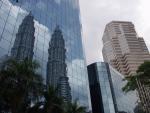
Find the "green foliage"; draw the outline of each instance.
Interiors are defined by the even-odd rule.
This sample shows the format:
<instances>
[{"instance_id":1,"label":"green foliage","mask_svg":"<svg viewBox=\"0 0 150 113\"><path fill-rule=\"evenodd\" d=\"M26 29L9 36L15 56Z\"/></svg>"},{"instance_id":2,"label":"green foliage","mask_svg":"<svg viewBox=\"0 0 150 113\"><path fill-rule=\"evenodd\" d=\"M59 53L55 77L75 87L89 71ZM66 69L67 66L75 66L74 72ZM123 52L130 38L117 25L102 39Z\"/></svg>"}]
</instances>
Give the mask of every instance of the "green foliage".
<instances>
[{"instance_id":1,"label":"green foliage","mask_svg":"<svg viewBox=\"0 0 150 113\"><path fill-rule=\"evenodd\" d=\"M39 99L39 95L43 94L42 93L43 87L42 79L40 75L36 74L36 70L39 66L39 64L35 61L34 61L27 59L20 61L19 62L14 59L9 59L8 61L4 62L5 67L4 68L0 70L0 101L2 104L1 110L11 111L13 113L17 113L21 111L23 108L25 111L25 108L31 105L31 99L32 101L36 101Z\"/></svg>"},{"instance_id":2,"label":"green foliage","mask_svg":"<svg viewBox=\"0 0 150 113\"><path fill-rule=\"evenodd\" d=\"M145 74L149 74L150 70L150 61L146 61L142 64L140 64L142 65L138 68L137 73L140 72L144 72Z\"/></svg>"},{"instance_id":3,"label":"green foliage","mask_svg":"<svg viewBox=\"0 0 150 113\"><path fill-rule=\"evenodd\" d=\"M14 59L9 59L8 61L4 62L4 66L5 67L0 70L0 112L10 113L85 113L85 107L79 106L77 102L77 100L72 103L67 103L63 101L63 98L57 96L57 90L50 86L46 89L45 85L43 84L41 76L36 73L37 68L38 70L39 64L35 61L31 61L33 60L26 59L22 61L17 61Z\"/></svg>"},{"instance_id":4,"label":"green foliage","mask_svg":"<svg viewBox=\"0 0 150 113\"><path fill-rule=\"evenodd\" d=\"M127 80L128 81L126 85L122 88L123 91L127 93L127 92L132 91L133 91L138 87L137 84L136 80L136 76L129 76L131 77L127 77L123 80Z\"/></svg>"},{"instance_id":5,"label":"green foliage","mask_svg":"<svg viewBox=\"0 0 150 113\"><path fill-rule=\"evenodd\" d=\"M67 103L66 110L65 108L65 113L86 113L86 107L80 106L78 105L78 101L76 99L75 101L71 103Z\"/></svg>"},{"instance_id":6,"label":"green foliage","mask_svg":"<svg viewBox=\"0 0 150 113\"><path fill-rule=\"evenodd\" d=\"M138 88L137 81L138 81L142 82L140 83L146 86L150 86L150 61L145 61L142 65L141 63L141 67L140 65L137 71L137 74L133 75L130 76L125 78L125 80L129 81L127 83L122 89L124 92L127 92L136 90Z\"/></svg>"},{"instance_id":7,"label":"green foliage","mask_svg":"<svg viewBox=\"0 0 150 113\"><path fill-rule=\"evenodd\" d=\"M44 107L43 107L45 112L48 113L56 113L54 112L58 113L62 113L63 111L62 104L63 106L63 99L59 97L58 98L56 91L57 93L56 89L52 88L54 87L49 87L47 91L45 92L44 93L45 102L44 103Z\"/></svg>"},{"instance_id":8,"label":"green foliage","mask_svg":"<svg viewBox=\"0 0 150 113\"><path fill-rule=\"evenodd\" d=\"M138 68L137 72L139 75L139 79L143 85L150 86L150 61L146 61Z\"/></svg>"},{"instance_id":9,"label":"green foliage","mask_svg":"<svg viewBox=\"0 0 150 113\"><path fill-rule=\"evenodd\" d=\"M28 109L27 113L64 113L62 105L63 105L63 100L59 97L57 96L56 91L53 87L49 87L46 91L43 92L43 98L40 100L42 101L39 101L32 106L32 107ZM43 101L41 100L43 99Z\"/></svg>"}]
</instances>

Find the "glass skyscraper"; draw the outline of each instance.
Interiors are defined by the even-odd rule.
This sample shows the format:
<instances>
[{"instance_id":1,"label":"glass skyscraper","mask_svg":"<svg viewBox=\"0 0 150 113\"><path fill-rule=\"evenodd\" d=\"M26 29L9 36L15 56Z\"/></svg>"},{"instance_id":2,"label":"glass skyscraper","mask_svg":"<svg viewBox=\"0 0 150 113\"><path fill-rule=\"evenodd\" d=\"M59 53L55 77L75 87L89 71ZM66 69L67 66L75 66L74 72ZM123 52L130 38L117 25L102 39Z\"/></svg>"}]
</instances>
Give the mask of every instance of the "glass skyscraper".
<instances>
[{"instance_id":1,"label":"glass skyscraper","mask_svg":"<svg viewBox=\"0 0 150 113\"><path fill-rule=\"evenodd\" d=\"M94 63L90 65L88 65L88 69L89 83L91 98L92 107L93 113L116 113L118 112L117 109L115 98L112 86L111 77L109 67L107 63L101 62L97 62L99 63Z\"/></svg>"},{"instance_id":2,"label":"glass skyscraper","mask_svg":"<svg viewBox=\"0 0 150 113\"><path fill-rule=\"evenodd\" d=\"M24 57L29 57L35 59L39 62L41 67L36 71L43 76L46 84L47 66L49 54L48 50L52 35L57 25L60 28L65 42L65 47L66 53L65 51L66 59L65 57L66 69L66 75L68 78L71 94L72 100L78 99L80 104L89 107L90 102L89 99L88 79L82 43L81 28L80 19L79 0L0 0L0 60L5 59L5 56L9 57L10 56L16 56L18 53L18 57L23 57L24 55L28 55ZM19 48L20 43L25 47ZM25 29L25 26L28 26L29 29ZM30 23L30 25L26 25L26 24ZM28 32L25 35L24 32ZM19 39L21 40L19 44ZM21 38L18 37L23 37ZM27 19L27 23L26 22Z\"/></svg>"},{"instance_id":3,"label":"glass skyscraper","mask_svg":"<svg viewBox=\"0 0 150 113\"><path fill-rule=\"evenodd\" d=\"M18 34L17 32L16 36L13 46L11 50L11 56L17 59L18 60L22 60L26 58L31 59L33 58L33 50L35 37L34 36L35 31L33 19L34 19L31 13L31 11L23 20L20 26L19 25Z\"/></svg>"},{"instance_id":4,"label":"glass skyscraper","mask_svg":"<svg viewBox=\"0 0 150 113\"><path fill-rule=\"evenodd\" d=\"M67 72L66 67L67 67L65 62L66 58L66 52L65 45L65 41L64 41L61 29L57 26L53 34L52 35L51 42L50 40L49 47L49 56L47 66L47 77L46 81L47 86L49 85L55 87L53 88L58 89L57 94L65 99L64 100L64 101L69 102L71 101L71 97L70 86L68 82Z\"/></svg>"},{"instance_id":5,"label":"glass skyscraper","mask_svg":"<svg viewBox=\"0 0 150 113\"><path fill-rule=\"evenodd\" d=\"M122 86L123 88L127 82L128 81L123 81L124 77L123 75L122 75L113 68L106 63L104 62L97 62L88 66L88 70L89 82L92 105L93 113L134 113L134 109L136 108L138 100L138 98L135 92L132 91L128 93L124 93L122 90Z\"/></svg>"}]
</instances>

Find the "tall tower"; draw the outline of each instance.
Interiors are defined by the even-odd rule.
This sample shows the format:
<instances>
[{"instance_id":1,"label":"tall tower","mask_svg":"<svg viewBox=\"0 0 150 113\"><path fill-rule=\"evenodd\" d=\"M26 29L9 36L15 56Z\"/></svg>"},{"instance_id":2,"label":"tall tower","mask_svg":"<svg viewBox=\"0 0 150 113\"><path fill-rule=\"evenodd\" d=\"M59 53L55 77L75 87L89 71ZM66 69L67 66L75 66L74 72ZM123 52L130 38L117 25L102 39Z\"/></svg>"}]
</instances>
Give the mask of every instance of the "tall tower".
<instances>
[{"instance_id":1,"label":"tall tower","mask_svg":"<svg viewBox=\"0 0 150 113\"><path fill-rule=\"evenodd\" d=\"M113 90L113 84L112 86L111 76L108 64L104 62L98 62L91 64L87 66L89 79L89 83L91 99L93 113L116 113L118 112L117 107L117 105L115 97Z\"/></svg>"},{"instance_id":2,"label":"tall tower","mask_svg":"<svg viewBox=\"0 0 150 113\"><path fill-rule=\"evenodd\" d=\"M67 72L66 74L69 79L69 83L71 88L71 94L72 100L78 99L79 104L88 108L91 109L90 104L90 100L87 70L85 61L85 57L83 49L81 29L82 29L80 15L80 9L79 0L18 0L18 2L15 0L0 0L0 54L0 58L8 54L9 55L11 49L11 56L21 59L27 57L32 57L41 65L37 71L43 77L45 85L47 80L47 66L49 54L48 50L50 49L49 43L51 39L51 34L55 31L53 31L56 27L56 25L59 25L63 34L63 38L65 42L65 46L66 50L65 53L66 57L65 59L67 68ZM34 28L33 23L32 16L28 16L30 11L31 11L34 18ZM60 81L59 84L64 84L65 82ZM24 22L27 17L29 21ZM67 81L67 78L63 78L61 79ZM27 25L22 25L23 23L27 23ZM55 67L57 71L57 66L55 66ZM21 28L24 29L26 30L21 30ZM33 31L35 27L35 32ZM23 36L19 36L19 34L22 35ZM35 41L33 40L35 36ZM20 46L23 44L25 46ZM33 47L34 42L34 49ZM34 50L34 55L33 53Z\"/></svg>"},{"instance_id":3,"label":"tall tower","mask_svg":"<svg viewBox=\"0 0 150 113\"><path fill-rule=\"evenodd\" d=\"M32 59L33 55L34 41L35 39L34 34L35 30L34 25L34 18L30 12L23 20L20 26L19 25L18 33L16 35L15 41L13 46L11 50L11 56L17 59L17 60L21 60L27 58Z\"/></svg>"},{"instance_id":4,"label":"tall tower","mask_svg":"<svg viewBox=\"0 0 150 113\"><path fill-rule=\"evenodd\" d=\"M59 27L57 26L53 34L52 35L52 36L51 40L49 44L49 48L48 53L49 51L49 56L47 66L47 85L51 85L52 86L58 90L58 95L63 97L66 102L71 101L71 93L69 84L67 75L66 66L67 66L65 62L66 57L65 53L66 53L65 45L65 41L64 41L62 33Z\"/></svg>"},{"instance_id":5,"label":"tall tower","mask_svg":"<svg viewBox=\"0 0 150 113\"><path fill-rule=\"evenodd\" d=\"M134 26L131 22L119 21L113 21L106 25L106 26L102 40L103 40L103 53L104 61L108 62L110 64L121 73L124 75L128 75L135 74L137 69L144 61L149 60L150 60L150 55L147 47L143 39L144 38L138 37L138 36L135 30Z\"/></svg>"}]
</instances>

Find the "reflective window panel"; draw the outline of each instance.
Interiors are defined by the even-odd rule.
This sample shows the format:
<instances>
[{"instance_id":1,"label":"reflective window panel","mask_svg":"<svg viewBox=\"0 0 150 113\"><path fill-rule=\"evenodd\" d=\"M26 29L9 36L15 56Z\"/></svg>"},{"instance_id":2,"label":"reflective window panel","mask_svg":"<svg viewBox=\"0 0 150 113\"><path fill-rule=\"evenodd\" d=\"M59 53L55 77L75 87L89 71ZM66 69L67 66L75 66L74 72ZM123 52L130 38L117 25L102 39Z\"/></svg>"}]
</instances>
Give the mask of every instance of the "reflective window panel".
<instances>
[{"instance_id":1,"label":"reflective window panel","mask_svg":"<svg viewBox=\"0 0 150 113\"><path fill-rule=\"evenodd\" d=\"M89 95L87 69L86 70L85 59L82 43L81 28L80 18L79 1L77 0L18 0L18 2L15 0L0 0L0 59L1 61L8 57L16 57L20 59L27 57L35 59L39 62L41 67L36 71L41 74L45 81L46 84L47 68L47 64L49 56L49 52L48 52L52 35L56 27L59 26L62 32L63 37L65 41L65 47L66 53L65 52L66 59L65 57L66 69L67 76L69 79L69 84L70 84L72 100L78 99L80 104L88 108L90 104Z\"/></svg>"}]
</instances>

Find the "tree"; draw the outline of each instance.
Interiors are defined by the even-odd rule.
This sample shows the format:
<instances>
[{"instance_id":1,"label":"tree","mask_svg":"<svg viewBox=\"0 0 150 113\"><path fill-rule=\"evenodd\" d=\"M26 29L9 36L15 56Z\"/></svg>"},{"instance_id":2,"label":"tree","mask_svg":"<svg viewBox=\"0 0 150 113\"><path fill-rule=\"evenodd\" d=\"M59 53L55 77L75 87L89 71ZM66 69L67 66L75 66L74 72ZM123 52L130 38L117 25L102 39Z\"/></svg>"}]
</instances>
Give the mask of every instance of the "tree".
<instances>
[{"instance_id":1,"label":"tree","mask_svg":"<svg viewBox=\"0 0 150 113\"><path fill-rule=\"evenodd\" d=\"M138 69L137 72L139 75L138 81L139 79L141 83L146 86L150 87L150 61L148 61L144 62Z\"/></svg>"},{"instance_id":2,"label":"tree","mask_svg":"<svg viewBox=\"0 0 150 113\"><path fill-rule=\"evenodd\" d=\"M10 59L5 62L4 61L4 66L0 71L0 112L9 113L85 113L86 109L87 108L78 105L77 100L72 103L66 103L64 102L62 97L58 97L57 92L57 90L50 86L47 89L43 84L41 76L36 73L37 68L38 70L39 64L35 61L33 61L29 59L25 59L21 61L18 61L14 59Z\"/></svg>"},{"instance_id":3,"label":"tree","mask_svg":"<svg viewBox=\"0 0 150 113\"><path fill-rule=\"evenodd\" d=\"M42 101L40 101L35 104L30 108L29 108L27 113L64 113L64 109L63 107L64 103L62 98L57 96L57 90L55 89L51 86L49 86L47 90L46 88L44 92L43 91L43 96L41 100Z\"/></svg>"},{"instance_id":4,"label":"tree","mask_svg":"<svg viewBox=\"0 0 150 113\"><path fill-rule=\"evenodd\" d=\"M127 92L131 91L135 91L133 90L137 89L138 86L137 85L136 76L131 76L127 77L123 80L127 80L127 84L122 88L123 91L127 93Z\"/></svg>"},{"instance_id":5,"label":"tree","mask_svg":"<svg viewBox=\"0 0 150 113\"><path fill-rule=\"evenodd\" d=\"M47 90L47 91L44 92L44 100L45 98L43 106L44 112L45 113L63 113L63 107L62 107L64 103L62 98L57 96L57 90L52 87L49 86Z\"/></svg>"},{"instance_id":6,"label":"tree","mask_svg":"<svg viewBox=\"0 0 150 113\"><path fill-rule=\"evenodd\" d=\"M43 86L42 80L41 76L36 73L36 69L40 66L39 65L36 61L33 61L29 59L25 59L21 61L18 61L14 59L10 59L5 62L4 63L5 67L4 68L0 70L0 102L1 106L2 106L0 110L2 111L14 113L19 113L25 111L26 111L27 108L31 106L31 103L38 100L40 95L42 94Z\"/></svg>"},{"instance_id":7,"label":"tree","mask_svg":"<svg viewBox=\"0 0 150 113\"><path fill-rule=\"evenodd\" d=\"M138 89L138 83L139 81L142 85L150 87L150 61L147 61L140 65L139 67L136 74L135 75L131 75L131 76L125 78L125 80L127 80L128 81L126 85L121 89L126 92L133 91L137 89Z\"/></svg>"},{"instance_id":8,"label":"tree","mask_svg":"<svg viewBox=\"0 0 150 113\"><path fill-rule=\"evenodd\" d=\"M65 113L86 113L86 107L80 106L78 105L78 101L76 99L73 103L69 102L71 103L67 103L67 105L65 109Z\"/></svg>"},{"instance_id":9,"label":"tree","mask_svg":"<svg viewBox=\"0 0 150 113\"><path fill-rule=\"evenodd\" d=\"M62 97L58 97L57 94L57 89L52 88L54 87L49 86L49 88L45 91L44 91L43 95L44 99L43 97L44 100L35 104L34 106L29 109L27 113L86 113L86 108L82 106L79 106L76 99L73 103L69 102L68 103L64 102Z\"/></svg>"},{"instance_id":10,"label":"tree","mask_svg":"<svg viewBox=\"0 0 150 113\"><path fill-rule=\"evenodd\" d=\"M136 90L138 93L140 99L141 105L143 108L143 110L147 113L149 113L150 111L150 98L149 96L150 92L149 94L150 82L150 61L147 61L145 62L140 66L139 67L136 74L125 78L127 79L125 80L128 80L127 84L121 89L126 92L127 92ZM144 111L139 111L139 112L143 112Z\"/></svg>"}]
</instances>

